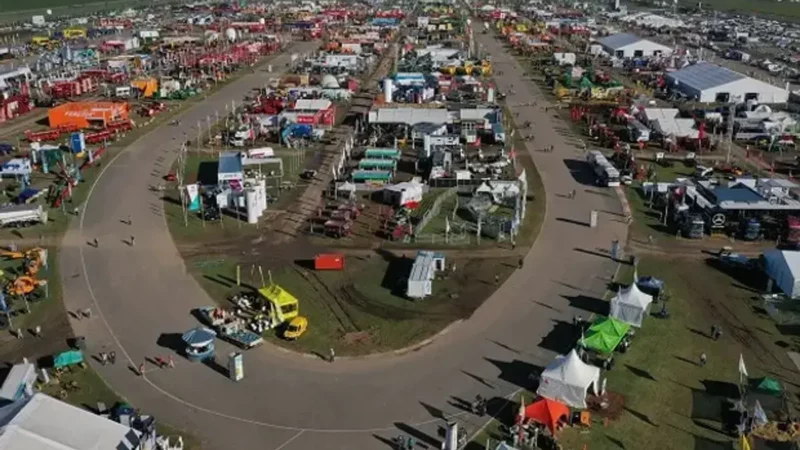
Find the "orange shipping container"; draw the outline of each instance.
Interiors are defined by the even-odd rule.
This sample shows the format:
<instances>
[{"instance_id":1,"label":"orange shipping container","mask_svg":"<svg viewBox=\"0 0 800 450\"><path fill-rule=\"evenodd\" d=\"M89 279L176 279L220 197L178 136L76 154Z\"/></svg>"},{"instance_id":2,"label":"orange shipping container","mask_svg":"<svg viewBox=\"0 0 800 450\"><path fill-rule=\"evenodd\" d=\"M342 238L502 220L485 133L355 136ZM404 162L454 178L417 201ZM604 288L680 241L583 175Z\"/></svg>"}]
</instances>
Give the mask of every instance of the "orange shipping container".
<instances>
[{"instance_id":1,"label":"orange shipping container","mask_svg":"<svg viewBox=\"0 0 800 450\"><path fill-rule=\"evenodd\" d=\"M49 109L48 114L49 124L51 128L55 128L67 126L73 126L81 129L86 128L105 128L109 122L124 120L128 120L129 116L129 106L127 103L105 102L71 102Z\"/></svg>"},{"instance_id":2,"label":"orange shipping container","mask_svg":"<svg viewBox=\"0 0 800 450\"><path fill-rule=\"evenodd\" d=\"M343 270L345 258L343 254L317 254L314 259L314 266L315 270Z\"/></svg>"}]
</instances>

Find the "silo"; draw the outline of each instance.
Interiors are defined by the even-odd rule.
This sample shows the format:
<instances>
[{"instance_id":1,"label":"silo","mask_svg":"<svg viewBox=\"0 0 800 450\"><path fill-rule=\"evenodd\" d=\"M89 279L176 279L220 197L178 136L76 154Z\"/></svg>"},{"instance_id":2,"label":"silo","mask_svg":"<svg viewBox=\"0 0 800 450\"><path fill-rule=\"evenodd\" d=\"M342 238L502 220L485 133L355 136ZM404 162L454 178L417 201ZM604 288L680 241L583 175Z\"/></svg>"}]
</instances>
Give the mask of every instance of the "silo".
<instances>
[{"instance_id":1,"label":"silo","mask_svg":"<svg viewBox=\"0 0 800 450\"><path fill-rule=\"evenodd\" d=\"M254 189L247 189L245 192L246 202L247 216L247 220L248 224L257 224L259 215L259 210L257 202L256 193Z\"/></svg>"},{"instance_id":2,"label":"silo","mask_svg":"<svg viewBox=\"0 0 800 450\"><path fill-rule=\"evenodd\" d=\"M384 87L385 103L388 104L392 103L392 98L393 82L391 78L386 78L384 81Z\"/></svg>"}]
</instances>

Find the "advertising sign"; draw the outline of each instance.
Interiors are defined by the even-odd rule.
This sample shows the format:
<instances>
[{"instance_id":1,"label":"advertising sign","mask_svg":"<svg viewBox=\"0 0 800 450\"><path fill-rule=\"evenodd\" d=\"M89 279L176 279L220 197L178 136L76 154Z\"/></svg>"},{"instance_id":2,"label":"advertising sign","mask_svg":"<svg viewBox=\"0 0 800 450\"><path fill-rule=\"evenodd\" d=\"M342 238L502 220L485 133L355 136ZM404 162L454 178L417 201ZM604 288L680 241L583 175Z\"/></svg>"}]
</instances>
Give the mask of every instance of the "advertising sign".
<instances>
[{"instance_id":1,"label":"advertising sign","mask_svg":"<svg viewBox=\"0 0 800 450\"><path fill-rule=\"evenodd\" d=\"M232 352L229 356L229 377L234 381L239 381L243 379L243 355L238 352Z\"/></svg>"},{"instance_id":2,"label":"advertising sign","mask_svg":"<svg viewBox=\"0 0 800 450\"><path fill-rule=\"evenodd\" d=\"M185 186L187 198L188 208L190 212L199 211L201 208L201 199L200 199L198 186L195 184Z\"/></svg>"},{"instance_id":3,"label":"advertising sign","mask_svg":"<svg viewBox=\"0 0 800 450\"><path fill-rule=\"evenodd\" d=\"M313 115L298 115L296 119L296 123L306 125L313 125L315 121Z\"/></svg>"}]
</instances>

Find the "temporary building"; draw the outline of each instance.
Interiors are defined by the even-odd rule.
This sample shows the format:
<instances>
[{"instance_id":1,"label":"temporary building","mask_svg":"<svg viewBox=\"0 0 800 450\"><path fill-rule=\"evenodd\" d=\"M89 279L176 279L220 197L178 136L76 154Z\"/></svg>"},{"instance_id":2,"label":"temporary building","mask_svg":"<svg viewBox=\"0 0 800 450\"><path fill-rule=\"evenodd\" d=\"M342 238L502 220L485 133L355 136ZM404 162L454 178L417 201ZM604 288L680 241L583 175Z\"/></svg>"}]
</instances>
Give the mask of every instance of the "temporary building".
<instances>
[{"instance_id":1,"label":"temporary building","mask_svg":"<svg viewBox=\"0 0 800 450\"><path fill-rule=\"evenodd\" d=\"M632 283L628 288L620 290L615 297L611 300L610 309L610 317L611 317L636 327L640 327L644 318L649 312L649 308L653 300L652 296L644 293L637 287L636 283Z\"/></svg>"},{"instance_id":2,"label":"temporary building","mask_svg":"<svg viewBox=\"0 0 800 450\"><path fill-rule=\"evenodd\" d=\"M570 414L569 407L557 401L543 398L525 407L525 417L546 426L553 434L557 433L559 422L568 422Z\"/></svg>"},{"instance_id":3,"label":"temporary building","mask_svg":"<svg viewBox=\"0 0 800 450\"><path fill-rule=\"evenodd\" d=\"M53 128L73 126L79 128L87 128L95 126L103 128L110 122L121 120L127 120L129 116L129 108L128 103L100 102L71 102L51 108L48 113L49 126Z\"/></svg>"},{"instance_id":4,"label":"temporary building","mask_svg":"<svg viewBox=\"0 0 800 450\"><path fill-rule=\"evenodd\" d=\"M709 63L701 62L667 74L667 79L670 84L689 97L703 103L742 101L756 100L761 103L773 104L786 103L789 97L789 91L785 89L757 80L730 69Z\"/></svg>"},{"instance_id":5,"label":"temporary building","mask_svg":"<svg viewBox=\"0 0 800 450\"><path fill-rule=\"evenodd\" d=\"M560 355L551 363L547 366L542 374L537 394L548 399L560 401L573 408L586 408L585 398L587 389L591 387L596 392L599 385L600 369L585 363L581 360L574 348L568 355Z\"/></svg>"},{"instance_id":6,"label":"temporary building","mask_svg":"<svg viewBox=\"0 0 800 450\"><path fill-rule=\"evenodd\" d=\"M14 365L0 387L0 400L11 401L16 401L28 396L31 396L33 392L33 385L37 379L36 369L34 365L30 363L22 363Z\"/></svg>"},{"instance_id":7,"label":"temporary building","mask_svg":"<svg viewBox=\"0 0 800 450\"><path fill-rule=\"evenodd\" d=\"M435 276L435 272L444 269L445 259L443 254L437 253L430 251L419 251L413 264L407 283L406 295L410 298L415 299L421 299L432 294L432 282Z\"/></svg>"},{"instance_id":8,"label":"temporary building","mask_svg":"<svg viewBox=\"0 0 800 450\"><path fill-rule=\"evenodd\" d=\"M787 296L793 298L800 297L800 251L793 251L771 250L763 253L764 268L767 275L774 281L776 286Z\"/></svg>"},{"instance_id":9,"label":"temporary building","mask_svg":"<svg viewBox=\"0 0 800 450\"><path fill-rule=\"evenodd\" d=\"M603 48L609 54L618 58L633 58L655 56L669 56L672 52L672 48L640 37L632 34L625 33L621 33L602 38L598 42Z\"/></svg>"},{"instance_id":10,"label":"temporary building","mask_svg":"<svg viewBox=\"0 0 800 450\"><path fill-rule=\"evenodd\" d=\"M630 325L613 318L599 318L587 331L581 341L581 345L586 348L596 351L603 354L611 354L625 337L630 329Z\"/></svg>"},{"instance_id":11,"label":"temporary building","mask_svg":"<svg viewBox=\"0 0 800 450\"><path fill-rule=\"evenodd\" d=\"M190 347L203 347L207 346L213 342L216 336L216 332L206 327L196 327L184 333L182 337L183 342Z\"/></svg>"},{"instance_id":12,"label":"temporary building","mask_svg":"<svg viewBox=\"0 0 800 450\"><path fill-rule=\"evenodd\" d=\"M424 193L424 185L420 183L410 182L405 182L387 186L383 190L383 198L384 202L394 205L399 206L415 207L422 201Z\"/></svg>"},{"instance_id":13,"label":"temporary building","mask_svg":"<svg viewBox=\"0 0 800 450\"><path fill-rule=\"evenodd\" d=\"M101 449L130 450L146 448L140 433L126 426L80 408L73 406L42 393L37 393L31 397L18 401L0 409L0 449L7 450L72 450Z\"/></svg>"}]
</instances>

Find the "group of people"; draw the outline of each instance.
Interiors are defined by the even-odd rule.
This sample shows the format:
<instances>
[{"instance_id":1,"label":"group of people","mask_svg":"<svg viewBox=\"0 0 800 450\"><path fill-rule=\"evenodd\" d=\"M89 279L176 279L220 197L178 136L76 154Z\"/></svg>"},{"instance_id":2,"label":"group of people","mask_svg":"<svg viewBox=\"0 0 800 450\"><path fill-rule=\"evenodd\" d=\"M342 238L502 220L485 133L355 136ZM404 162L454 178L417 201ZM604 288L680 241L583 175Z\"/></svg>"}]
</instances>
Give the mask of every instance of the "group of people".
<instances>
[{"instance_id":1,"label":"group of people","mask_svg":"<svg viewBox=\"0 0 800 450\"><path fill-rule=\"evenodd\" d=\"M110 362L113 366L116 362L116 353L113 351L109 352L100 352L99 356L101 361L100 361L103 366L106 366Z\"/></svg>"}]
</instances>

